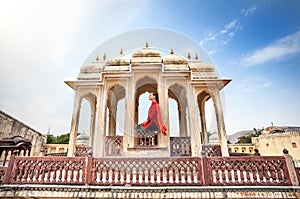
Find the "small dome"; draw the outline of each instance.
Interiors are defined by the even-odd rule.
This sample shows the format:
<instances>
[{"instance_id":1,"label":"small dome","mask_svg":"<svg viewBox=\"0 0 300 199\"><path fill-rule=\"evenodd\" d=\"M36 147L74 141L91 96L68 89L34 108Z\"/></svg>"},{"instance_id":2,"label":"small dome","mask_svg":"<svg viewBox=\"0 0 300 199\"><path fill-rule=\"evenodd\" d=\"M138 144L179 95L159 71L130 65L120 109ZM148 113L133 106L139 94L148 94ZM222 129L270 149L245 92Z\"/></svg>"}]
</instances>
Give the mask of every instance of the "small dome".
<instances>
[{"instance_id":1,"label":"small dome","mask_svg":"<svg viewBox=\"0 0 300 199\"><path fill-rule=\"evenodd\" d=\"M134 58L143 57L161 57L161 55L160 51L156 50L146 47L147 48L140 49L142 50L135 51L132 53L132 57Z\"/></svg>"},{"instance_id":2,"label":"small dome","mask_svg":"<svg viewBox=\"0 0 300 199\"><path fill-rule=\"evenodd\" d=\"M163 57L163 63L166 64L187 64L187 59L186 59L183 57L172 54L168 55Z\"/></svg>"},{"instance_id":3,"label":"small dome","mask_svg":"<svg viewBox=\"0 0 300 199\"><path fill-rule=\"evenodd\" d=\"M124 57L117 57L119 58L115 58L108 61L107 64L109 66L116 66L129 65L130 63L130 58Z\"/></svg>"},{"instance_id":4,"label":"small dome","mask_svg":"<svg viewBox=\"0 0 300 199\"><path fill-rule=\"evenodd\" d=\"M76 144L79 145L86 145L87 147L89 140L89 136L88 136L84 133L81 134L77 136Z\"/></svg>"}]
</instances>

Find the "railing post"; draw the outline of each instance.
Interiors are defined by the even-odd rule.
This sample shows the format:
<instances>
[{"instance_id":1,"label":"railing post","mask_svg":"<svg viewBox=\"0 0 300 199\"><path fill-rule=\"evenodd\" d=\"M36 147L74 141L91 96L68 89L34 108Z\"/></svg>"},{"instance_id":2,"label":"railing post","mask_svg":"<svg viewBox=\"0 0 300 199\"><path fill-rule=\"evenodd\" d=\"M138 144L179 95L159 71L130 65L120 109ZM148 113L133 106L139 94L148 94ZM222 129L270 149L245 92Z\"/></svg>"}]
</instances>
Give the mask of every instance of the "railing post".
<instances>
[{"instance_id":1,"label":"railing post","mask_svg":"<svg viewBox=\"0 0 300 199\"><path fill-rule=\"evenodd\" d=\"M85 176L86 180L85 178L85 183L86 185L90 185L91 184L92 176L92 156L90 152L86 158L86 171Z\"/></svg>"},{"instance_id":2,"label":"railing post","mask_svg":"<svg viewBox=\"0 0 300 199\"><path fill-rule=\"evenodd\" d=\"M299 181L298 180L297 175L294 164L293 159L288 153L288 152L285 148L283 151L287 166L290 180L292 185L296 185L295 186L299 185Z\"/></svg>"},{"instance_id":3,"label":"railing post","mask_svg":"<svg viewBox=\"0 0 300 199\"><path fill-rule=\"evenodd\" d=\"M208 177L209 177L208 173L208 169L207 165L208 167L207 161L207 157L204 155L203 154L201 158L202 162L202 169L201 167L202 171L202 178L203 184L204 186L208 186L209 185L209 181Z\"/></svg>"},{"instance_id":4,"label":"railing post","mask_svg":"<svg viewBox=\"0 0 300 199\"><path fill-rule=\"evenodd\" d=\"M7 170L3 178L3 179L2 183L5 184L10 184L11 173L12 173L13 168L15 160L16 155L17 157L18 151L19 150L14 150L10 158L9 164L8 165Z\"/></svg>"}]
</instances>

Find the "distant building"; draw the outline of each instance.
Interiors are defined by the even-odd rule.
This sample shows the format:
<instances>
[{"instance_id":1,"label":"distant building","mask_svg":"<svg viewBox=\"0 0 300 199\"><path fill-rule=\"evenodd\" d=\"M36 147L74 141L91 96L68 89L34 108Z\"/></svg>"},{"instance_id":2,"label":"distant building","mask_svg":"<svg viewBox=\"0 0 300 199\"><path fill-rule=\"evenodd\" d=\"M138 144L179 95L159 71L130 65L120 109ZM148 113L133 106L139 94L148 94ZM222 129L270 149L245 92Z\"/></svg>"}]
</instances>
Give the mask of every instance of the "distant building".
<instances>
[{"instance_id":1,"label":"distant building","mask_svg":"<svg viewBox=\"0 0 300 199\"><path fill-rule=\"evenodd\" d=\"M283 127L271 126L264 129L259 137L253 137L252 139L252 143L254 147L259 149L259 151L262 156L278 156L283 155L283 149L287 149L294 160L300 160L300 155L299 151L300 147L300 128L292 127Z\"/></svg>"},{"instance_id":2,"label":"distant building","mask_svg":"<svg viewBox=\"0 0 300 199\"><path fill-rule=\"evenodd\" d=\"M245 143L243 144L228 144L228 148L230 156L231 155L238 154L243 155L241 154L248 155L253 155L254 153L255 146L253 144L249 143L250 144Z\"/></svg>"}]
</instances>

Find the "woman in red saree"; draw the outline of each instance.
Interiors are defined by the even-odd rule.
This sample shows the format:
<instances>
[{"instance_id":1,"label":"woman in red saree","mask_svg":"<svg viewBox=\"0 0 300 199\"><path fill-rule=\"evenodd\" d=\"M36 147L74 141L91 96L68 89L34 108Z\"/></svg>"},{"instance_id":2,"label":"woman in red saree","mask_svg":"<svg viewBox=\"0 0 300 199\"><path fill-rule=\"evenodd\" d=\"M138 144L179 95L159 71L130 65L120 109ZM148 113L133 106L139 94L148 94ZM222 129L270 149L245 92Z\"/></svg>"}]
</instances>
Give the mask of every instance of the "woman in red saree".
<instances>
[{"instance_id":1,"label":"woman in red saree","mask_svg":"<svg viewBox=\"0 0 300 199\"><path fill-rule=\"evenodd\" d=\"M156 93L150 93L149 98L152 102L152 103L149 109L148 114L147 120L141 124L136 128L149 131L157 131L159 130L162 134L166 136L167 134L167 129L165 125L162 120L160 109L158 102L158 94Z\"/></svg>"}]
</instances>

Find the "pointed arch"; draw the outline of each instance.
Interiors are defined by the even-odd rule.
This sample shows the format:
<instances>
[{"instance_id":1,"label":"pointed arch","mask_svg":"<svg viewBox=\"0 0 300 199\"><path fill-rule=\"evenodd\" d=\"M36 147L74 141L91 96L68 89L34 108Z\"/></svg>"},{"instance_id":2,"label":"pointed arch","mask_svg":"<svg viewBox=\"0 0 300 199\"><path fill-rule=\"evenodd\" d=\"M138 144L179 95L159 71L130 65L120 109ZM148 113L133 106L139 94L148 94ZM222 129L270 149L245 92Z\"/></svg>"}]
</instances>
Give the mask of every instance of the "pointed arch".
<instances>
[{"instance_id":1,"label":"pointed arch","mask_svg":"<svg viewBox=\"0 0 300 199\"><path fill-rule=\"evenodd\" d=\"M118 119L118 115L125 112L125 106L124 102L122 107L120 107L120 101L125 98L125 89L122 85L118 84L115 84L108 88L107 93L106 105L105 112L106 117L105 118L105 131L108 136L116 136L117 132L117 124L119 124L118 126L123 132L121 133L124 133L124 118L123 116L123 121L117 121Z\"/></svg>"},{"instance_id":2,"label":"pointed arch","mask_svg":"<svg viewBox=\"0 0 300 199\"><path fill-rule=\"evenodd\" d=\"M188 133L187 122L187 93L186 88L182 85L178 83L175 83L168 88L168 98L171 99L175 100L177 104L177 111L175 110L171 110L170 107L170 103L169 106L170 114L171 112L179 114L178 115L179 135L182 136L186 136L190 133ZM169 125L172 126L172 125L173 124ZM173 122L175 121L170 121Z\"/></svg>"}]
</instances>

